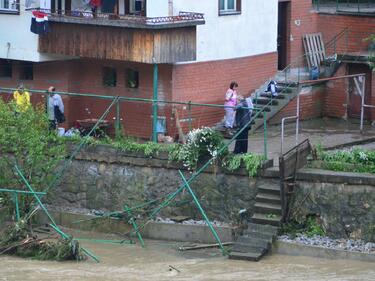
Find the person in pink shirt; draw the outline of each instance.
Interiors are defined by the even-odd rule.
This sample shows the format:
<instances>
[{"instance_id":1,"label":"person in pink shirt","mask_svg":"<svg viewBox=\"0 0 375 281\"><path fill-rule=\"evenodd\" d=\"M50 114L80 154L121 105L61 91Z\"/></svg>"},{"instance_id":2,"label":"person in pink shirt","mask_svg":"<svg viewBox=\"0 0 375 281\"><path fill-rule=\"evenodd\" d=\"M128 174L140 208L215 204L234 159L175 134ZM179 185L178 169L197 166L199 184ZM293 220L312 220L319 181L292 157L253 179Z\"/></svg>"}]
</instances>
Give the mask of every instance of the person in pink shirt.
<instances>
[{"instance_id":1,"label":"person in pink shirt","mask_svg":"<svg viewBox=\"0 0 375 281\"><path fill-rule=\"evenodd\" d=\"M226 93L224 106L228 106L229 107L224 107L225 111L225 122L224 126L227 128L233 128L235 117L235 108L234 108L237 104L237 92L238 84L234 81L233 80L230 84L229 88Z\"/></svg>"}]
</instances>

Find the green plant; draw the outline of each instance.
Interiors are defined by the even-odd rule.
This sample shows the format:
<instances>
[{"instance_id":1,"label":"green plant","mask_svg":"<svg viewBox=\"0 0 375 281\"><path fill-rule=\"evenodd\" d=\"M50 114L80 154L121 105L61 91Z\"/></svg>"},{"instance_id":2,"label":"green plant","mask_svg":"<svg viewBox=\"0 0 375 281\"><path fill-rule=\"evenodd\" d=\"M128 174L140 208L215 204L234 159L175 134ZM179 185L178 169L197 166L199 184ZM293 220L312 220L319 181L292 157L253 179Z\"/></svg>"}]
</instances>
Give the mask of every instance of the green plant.
<instances>
[{"instance_id":1,"label":"green plant","mask_svg":"<svg viewBox=\"0 0 375 281\"><path fill-rule=\"evenodd\" d=\"M243 162L245 166L245 167L248 172L250 177L252 177L256 176L258 172L261 167L263 162L265 159L265 157L260 155L256 155L249 153L245 153L247 154L228 155L223 161L223 166L229 170L229 171L233 171L238 169L241 165Z\"/></svg>"},{"instance_id":2,"label":"green plant","mask_svg":"<svg viewBox=\"0 0 375 281\"><path fill-rule=\"evenodd\" d=\"M210 157L216 159L218 156L218 151L224 144L222 135L216 131L211 128L205 127L199 129L195 129L189 132L187 136L187 142L178 149L178 151L175 151L175 156L177 156L177 159L182 162L184 166L191 170L197 169L196 168L199 160L205 157ZM227 153L227 150L222 152Z\"/></svg>"},{"instance_id":3,"label":"green plant","mask_svg":"<svg viewBox=\"0 0 375 281\"><path fill-rule=\"evenodd\" d=\"M309 216L306 221L305 226L304 234L305 234L309 237L311 237L315 235L324 236L326 235L326 233L322 226L319 222L318 218L315 216Z\"/></svg>"},{"instance_id":4,"label":"green plant","mask_svg":"<svg viewBox=\"0 0 375 281\"><path fill-rule=\"evenodd\" d=\"M304 217L303 221L300 222L296 220L292 220L287 223L283 224L281 230L281 234L286 234L290 236L290 237L294 237L298 234L303 234L309 237L311 237L315 235L324 236L326 235L326 232L321 224L321 223L318 216L314 215L310 215L306 217Z\"/></svg>"},{"instance_id":5,"label":"green plant","mask_svg":"<svg viewBox=\"0 0 375 281\"><path fill-rule=\"evenodd\" d=\"M20 189L25 189L19 178L14 171L14 165L17 164L20 168L28 181L32 185L36 191L41 191L47 188L54 177L56 172L56 167L65 156L65 146L63 140L57 136L55 132L49 131L49 123L43 106L31 107L24 112L15 113L14 107L14 103L5 103L0 98L0 172L0 187L10 187ZM27 211L33 198L28 196L23 199L23 209Z\"/></svg>"},{"instance_id":6,"label":"green plant","mask_svg":"<svg viewBox=\"0 0 375 281\"><path fill-rule=\"evenodd\" d=\"M341 150L330 152L325 151L316 149L317 153L317 160L320 161L320 168L337 171L360 172L366 172L375 173L375 151L368 151L356 148L351 150ZM311 165L314 166L314 164Z\"/></svg>"},{"instance_id":7,"label":"green plant","mask_svg":"<svg viewBox=\"0 0 375 281\"><path fill-rule=\"evenodd\" d=\"M369 64L372 70L375 71L375 34L373 34L363 40L366 41L370 41L369 52Z\"/></svg>"}]
</instances>

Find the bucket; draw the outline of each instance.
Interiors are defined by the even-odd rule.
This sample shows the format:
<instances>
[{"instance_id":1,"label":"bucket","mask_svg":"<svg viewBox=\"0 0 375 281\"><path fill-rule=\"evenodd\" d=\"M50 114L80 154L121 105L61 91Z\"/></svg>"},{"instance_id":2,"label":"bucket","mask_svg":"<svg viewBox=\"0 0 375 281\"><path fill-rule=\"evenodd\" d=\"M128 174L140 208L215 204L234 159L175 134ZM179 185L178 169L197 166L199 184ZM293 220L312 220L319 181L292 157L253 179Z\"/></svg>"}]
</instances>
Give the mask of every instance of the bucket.
<instances>
[{"instance_id":1,"label":"bucket","mask_svg":"<svg viewBox=\"0 0 375 281\"><path fill-rule=\"evenodd\" d=\"M57 132L58 136L64 136L65 132L65 128L61 127L59 127L58 129L57 127Z\"/></svg>"},{"instance_id":2,"label":"bucket","mask_svg":"<svg viewBox=\"0 0 375 281\"><path fill-rule=\"evenodd\" d=\"M310 70L310 80L315 80L319 79L319 73L320 75L319 71L320 72L318 67L316 66L312 66Z\"/></svg>"}]
</instances>

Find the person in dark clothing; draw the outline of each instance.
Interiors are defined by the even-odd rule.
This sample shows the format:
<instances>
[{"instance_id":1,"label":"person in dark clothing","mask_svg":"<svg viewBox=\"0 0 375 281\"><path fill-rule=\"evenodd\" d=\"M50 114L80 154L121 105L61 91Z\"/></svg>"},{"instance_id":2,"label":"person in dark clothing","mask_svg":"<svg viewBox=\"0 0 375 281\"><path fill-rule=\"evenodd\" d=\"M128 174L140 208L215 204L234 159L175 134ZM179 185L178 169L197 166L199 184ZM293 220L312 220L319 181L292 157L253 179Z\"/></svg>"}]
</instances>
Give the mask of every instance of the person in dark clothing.
<instances>
[{"instance_id":1,"label":"person in dark clothing","mask_svg":"<svg viewBox=\"0 0 375 281\"><path fill-rule=\"evenodd\" d=\"M234 154L247 153L248 147L248 131L250 130L251 126L249 123L251 119L252 110L250 109L249 108L249 103L243 97L239 96L239 102L236 108L236 114L235 119L238 129L239 130L240 130L244 127L245 127L241 133L236 137L235 147L233 152Z\"/></svg>"}]
</instances>

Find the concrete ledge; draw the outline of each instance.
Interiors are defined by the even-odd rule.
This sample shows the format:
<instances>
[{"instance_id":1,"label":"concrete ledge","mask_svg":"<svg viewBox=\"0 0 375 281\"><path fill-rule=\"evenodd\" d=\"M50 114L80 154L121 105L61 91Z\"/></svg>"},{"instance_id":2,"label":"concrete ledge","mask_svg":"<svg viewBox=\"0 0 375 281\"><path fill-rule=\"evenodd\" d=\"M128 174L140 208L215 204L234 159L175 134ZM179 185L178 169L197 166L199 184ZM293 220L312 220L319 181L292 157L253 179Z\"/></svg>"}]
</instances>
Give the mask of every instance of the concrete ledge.
<instances>
[{"instance_id":1,"label":"concrete ledge","mask_svg":"<svg viewBox=\"0 0 375 281\"><path fill-rule=\"evenodd\" d=\"M375 185L375 174L365 173L341 172L319 169L307 168L303 168L298 171L297 176L297 180L302 181L316 182L333 183L358 184L359 185ZM279 178L279 167L273 167L267 169L263 171L262 176L268 178Z\"/></svg>"},{"instance_id":2,"label":"concrete ledge","mask_svg":"<svg viewBox=\"0 0 375 281\"><path fill-rule=\"evenodd\" d=\"M215 239L208 226L204 225L195 225L173 224L160 223L154 222L150 222L145 228L143 232L144 237L152 239L172 241L190 242L203 243L217 243ZM235 239L235 228L231 227L214 227L222 243L223 242L233 242Z\"/></svg>"},{"instance_id":3,"label":"concrete ledge","mask_svg":"<svg viewBox=\"0 0 375 281\"><path fill-rule=\"evenodd\" d=\"M346 250L329 249L321 247L315 246L309 246L300 244L281 241L277 241L273 244L272 253L278 254L298 256L304 256L321 258L330 259L345 259L362 261L369 262L375 262L375 254L362 253L358 252L344 251Z\"/></svg>"},{"instance_id":4,"label":"concrete ledge","mask_svg":"<svg viewBox=\"0 0 375 281\"><path fill-rule=\"evenodd\" d=\"M300 171L297 174L297 180L312 181L320 182L335 183L357 184L364 185L375 185L375 174L365 173L339 172L318 169L306 168L298 170Z\"/></svg>"},{"instance_id":5,"label":"concrete ledge","mask_svg":"<svg viewBox=\"0 0 375 281\"><path fill-rule=\"evenodd\" d=\"M142 236L145 238L161 240L186 242L205 243L217 243L208 226L202 225L166 224L168 223L149 222L141 232ZM65 212L53 211L49 211L57 224L68 228L106 233L127 233L134 228L125 221L126 220L106 217L101 218L91 215L78 214ZM234 241L236 228L232 227L214 227L218 235L222 242L230 242ZM51 223L44 213L39 212L37 216L38 223L45 224ZM138 225L143 224L139 220ZM93 220L92 218L98 218Z\"/></svg>"}]
</instances>

